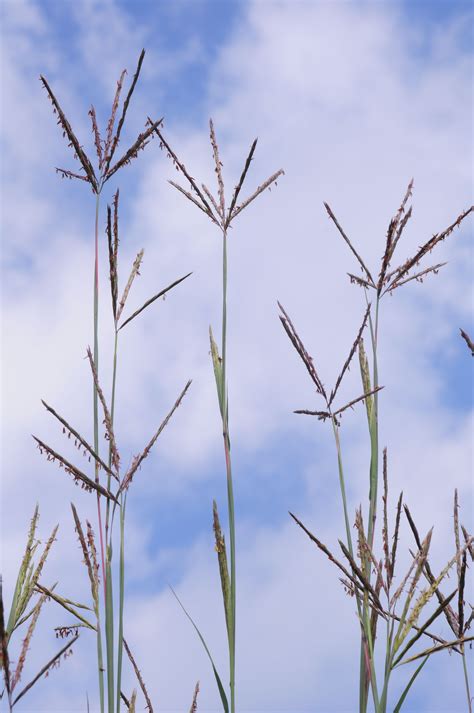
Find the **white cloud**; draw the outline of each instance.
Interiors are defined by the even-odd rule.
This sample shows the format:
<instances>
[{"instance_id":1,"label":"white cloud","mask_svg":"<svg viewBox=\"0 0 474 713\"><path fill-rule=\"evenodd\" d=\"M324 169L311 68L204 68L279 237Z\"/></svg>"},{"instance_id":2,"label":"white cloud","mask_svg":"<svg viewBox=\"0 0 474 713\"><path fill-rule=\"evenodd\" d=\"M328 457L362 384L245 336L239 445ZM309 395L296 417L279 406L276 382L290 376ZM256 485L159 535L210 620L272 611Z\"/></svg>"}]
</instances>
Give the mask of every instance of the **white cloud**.
<instances>
[{"instance_id":1,"label":"white cloud","mask_svg":"<svg viewBox=\"0 0 474 713\"><path fill-rule=\"evenodd\" d=\"M415 178L414 213L399 251L402 260L434 232L447 226L468 203L471 172L470 71L468 56L456 46L465 22L460 16L442 37L433 34L427 61L411 54L425 40L420 25L409 28L397 5L252 3L210 72L208 110L215 119L228 187L233 187L254 134L261 137L249 177L249 190L281 165L286 172L277 189L260 197L237 222L229 240L229 311L230 397L233 449L245 462L256 461L254 490L273 492L259 462L273 446L277 462L289 441L307 447L306 470L292 501L304 521L332 546L342 529L330 432L322 424L291 415L293 408L316 407L307 375L277 321L276 298L286 306L328 386L333 383L357 330L364 310L363 295L344 278L356 265L326 215L321 201L328 201L369 265L375 267L383 251L386 227L412 174ZM6 188L6 252L15 256L19 245L34 258L31 272L16 264L3 270L11 291L4 294L3 429L3 486L4 575L10 581L34 500L41 500L44 528L61 517L62 538L53 568L74 590L77 563L69 557L73 540L66 504L76 493L61 472L51 472L28 443L33 429L60 444L59 433L38 409L41 396L87 431L90 389L83 353L90 338L90 207L70 208L76 186L37 185L43 166L65 158L43 94L30 89L42 63L55 70L58 95L65 97L72 116L79 116L88 100L74 94L79 69L113 90L118 67L133 66L134 49L148 34L138 23L128 35L129 16L112 4L84 3L76 19L81 60L64 78L54 28L36 4L25 4L10 17L5 93L12 119L3 123L7 165L16 177ZM220 296L220 245L217 231L163 181L174 173L154 142L135 174L132 205L123 190L121 219L122 285L137 249L146 247L142 277L130 298L130 309L177 277L193 269L193 277L123 332L120 356L118 433L132 453L140 451L190 375L194 380L190 392L137 485L150 497L168 498L180 519L177 495L200 498L200 487L210 481L220 489L221 447L207 332L209 323L219 332ZM356 626L350 603L340 589L334 572L282 513L278 522L264 526L251 505L243 504L239 520L239 657L241 710L350 710L355 682L336 673L352 666ZM422 532L435 522L438 566L451 554L451 501L453 488L458 485L469 527L471 416L443 403L442 375L433 354L450 355L458 326L469 320L470 252L467 225L441 246L439 259L451 262L441 275L385 299L381 319L382 439L389 447L392 504L401 487ZM146 580L146 591L130 591L129 625L136 654L161 709L189 705L196 676L202 680L202 710L218 705L211 674L192 629L157 578L161 564L177 559L179 594L208 634L219 661L226 661L221 605L211 537L199 535L190 550L160 548L152 525L142 526L139 505L130 511L129 546L131 584ZM351 509L365 498L368 456L363 409L344 418L344 439ZM193 175L213 184L213 173L205 126L191 127L186 117L169 122L171 139ZM444 657L423 680L437 680L433 712L447 705L463 705L456 662ZM63 710L70 702L60 687L43 684L37 710ZM71 673L95 687L86 662L91 651L83 640ZM353 368L340 399L359 393L358 368ZM151 68L136 112L154 99ZM21 65L13 63L13 50L18 37L28 50ZM102 324L108 319L107 272L103 272ZM88 136L85 112L77 133ZM103 364L110 363L110 343L102 351ZM104 60L103 81L93 70ZM13 143L18 125L25 140ZM183 63L195 55L183 47ZM88 596L82 574L77 587ZM148 56L163 52L158 41ZM91 503L80 495L81 511Z\"/></svg>"}]
</instances>

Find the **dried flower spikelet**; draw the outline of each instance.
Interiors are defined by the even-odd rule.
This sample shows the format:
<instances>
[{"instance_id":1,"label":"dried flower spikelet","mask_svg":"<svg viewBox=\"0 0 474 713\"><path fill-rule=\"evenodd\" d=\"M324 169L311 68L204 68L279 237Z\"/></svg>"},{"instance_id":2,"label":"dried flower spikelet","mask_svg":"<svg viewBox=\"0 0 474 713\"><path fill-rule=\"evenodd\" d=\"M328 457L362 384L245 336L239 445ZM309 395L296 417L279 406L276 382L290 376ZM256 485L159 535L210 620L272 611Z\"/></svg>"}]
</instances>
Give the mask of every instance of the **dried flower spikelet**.
<instances>
[{"instance_id":1,"label":"dried flower spikelet","mask_svg":"<svg viewBox=\"0 0 474 713\"><path fill-rule=\"evenodd\" d=\"M124 648L131 663L143 694L145 698L146 704L145 708L147 709L149 713L153 713L153 707L147 690L141 673L134 658L125 638L124 637L123 642ZM135 699L132 693L132 701ZM131 710L131 706L130 704L129 710Z\"/></svg>"},{"instance_id":2,"label":"dried flower spikelet","mask_svg":"<svg viewBox=\"0 0 474 713\"><path fill-rule=\"evenodd\" d=\"M121 134L131 97L133 93L140 74L142 64L144 59L145 53L143 48L139 57L137 68L128 92L123 104L122 111L117 127L116 133L111 141L108 150L106 150L106 158L103 173L109 177L110 173L109 168L116 149L119 143ZM109 126L111 135L112 131L118 106L119 98L123 80L126 72L124 70L118 82L107 133L107 138L106 143L109 143Z\"/></svg>"},{"instance_id":3,"label":"dried flower spikelet","mask_svg":"<svg viewBox=\"0 0 474 713\"><path fill-rule=\"evenodd\" d=\"M105 488L99 484L94 482L74 465L70 463L64 458L35 436L33 437L41 454L46 453L46 457L48 461L54 462L58 461L59 467L64 469L65 472L71 474L76 485L80 484L82 488L91 493L94 488L96 490L108 498L114 499L114 496Z\"/></svg>"},{"instance_id":4,"label":"dried flower spikelet","mask_svg":"<svg viewBox=\"0 0 474 713\"><path fill-rule=\"evenodd\" d=\"M218 186L219 203L218 212L221 218L224 219L225 211L225 201L224 184L222 174L222 162L220 161L219 152L212 119L211 118L209 123L210 131L210 137L213 153L215 164L215 171L217 176Z\"/></svg>"},{"instance_id":5,"label":"dried flower spikelet","mask_svg":"<svg viewBox=\"0 0 474 713\"><path fill-rule=\"evenodd\" d=\"M144 254L144 250L142 248L137 255L133 264L131 272L121 298L120 301L117 312L117 321L119 320L126 302L128 295L134 280L136 276L140 274L139 271L143 258Z\"/></svg>"},{"instance_id":6,"label":"dried flower spikelet","mask_svg":"<svg viewBox=\"0 0 474 713\"><path fill-rule=\"evenodd\" d=\"M414 605L411 613L406 622L399 639L399 645L409 633L410 629L417 625L418 620L422 610L429 601L437 589L438 589L441 582L456 562L459 556L459 552L458 550L441 572L439 576L433 581L429 587L423 590ZM462 552L465 552L466 547L462 548Z\"/></svg>"},{"instance_id":7,"label":"dried flower spikelet","mask_svg":"<svg viewBox=\"0 0 474 713\"><path fill-rule=\"evenodd\" d=\"M47 597L43 593L34 608L30 623L25 637L22 644L22 648L20 654L16 669L11 682L11 690L13 690L20 679L26 659L26 657L34 631L43 605Z\"/></svg>"},{"instance_id":8,"label":"dried flower spikelet","mask_svg":"<svg viewBox=\"0 0 474 713\"><path fill-rule=\"evenodd\" d=\"M94 602L98 607L99 601L99 565L97 559L97 550L96 550L94 533L90 522L86 519L87 532L87 536L88 552L89 550L92 568L91 589Z\"/></svg>"},{"instance_id":9,"label":"dried flower spikelet","mask_svg":"<svg viewBox=\"0 0 474 713\"><path fill-rule=\"evenodd\" d=\"M432 529L431 529L421 544L418 552L414 555L408 571L394 594L390 602L392 608L401 596L412 574L413 570L415 570L415 574L410 585L405 604L405 615L406 613L410 602L413 596L416 585L422 570L425 564L431 540L432 533Z\"/></svg>"},{"instance_id":10,"label":"dried flower spikelet","mask_svg":"<svg viewBox=\"0 0 474 713\"><path fill-rule=\"evenodd\" d=\"M189 713L196 713L197 709L197 699L200 689L200 687L199 680L196 684L193 696L193 698L191 706Z\"/></svg>"},{"instance_id":11,"label":"dried flower spikelet","mask_svg":"<svg viewBox=\"0 0 474 713\"><path fill-rule=\"evenodd\" d=\"M205 194L209 199L210 200L213 207L218 215L220 214L220 207L218 206L216 201L214 197L211 193L210 191L204 183L202 183L201 186Z\"/></svg>"},{"instance_id":12,"label":"dried flower spikelet","mask_svg":"<svg viewBox=\"0 0 474 713\"><path fill-rule=\"evenodd\" d=\"M228 568L225 541L221 528L218 513L216 501L214 499L213 504L213 527L215 535L215 548L217 553L225 613L227 629L230 636L231 628L231 589Z\"/></svg>"},{"instance_id":13,"label":"dried flower spikelet","mask_svg":"<svg viewBox=\"0 0 474 713\"><path fill-rule=\"evenodd\" d=\"M54 631L55 631L56 638L60 638L62 639L67 638L71 636L77 636L80 628L76 625L70 625L66 626L56 627Z\"/></svg>"},{"instance_id":14,"label":"dried flower spikelet","mask_svg":"<svg viewBox=\"0 0 474 713\"><path fill-rule=\"evenodd\" d=\"M83 555L83 561L87 568L91 587L91 592L94 593L96 585L96 576L94 573L94 567L89 552L81 523L75 506L71 503L71 507L75 523L75 527L81 547Z\"/></svg>"},{"instance_id":15,"label":"dried flower spikelet","mask_svg":"<svg viewBox=\"0 0 474 713\"><path fill-rule=\"evenodd\" d=\"M388 468L387 449L386 446L383 450L383 479L384 489L382 498L383 504L383 513L382 536L384 556L384 564L387 574L387 582L390 582L391 572L391 567L389 547L388 516Z\"/></svg>"},{"instance_id":16,"label":"dried flower spikelet","mask_svg":"<svg viewBox=\"0 0 474 713\"><path fill-rule=\"evenodd\" d=\"M265 190L271 187L272 184L276 184L277 180L280 176L284 175L284 171L280 169L269 177L269 178L260 185L257 188L251 196L245 200L238 206L236 206L231 217L234 218L261 194Z\"/></svg>"},{"instance_id":17,"label":"dried flower spikelet","mask_svg":"<svg viewBox=\"0 0 474 713\"><path fill-rule=\"evenodd\" d=\"M100 386L94 358L89 347L87 348L87 354L91 369L96 392L101 403L104 415L105 437L110 443L111 462L117 474L118 474L120 465L120 457L116 443L111 416L102 390Z\"/></svg>"},{"instance_id":18,"label":"dried flower spikelet","mask_svg":"<svg viewBox=\"0 0 474 713\"><path fill-rule=\"evenodd\" d=\"M474 343L471 339L469 335L462 329L460 329L460 333L471 352L471 355L474 356Z\"/></svg>"},{"instance_id":19,"label":"dried flower spikelet","mask_svg":"<svg viewBox=\"0 0 474 713\"><path fill-rule=\"evenodd\" d=\"M232 219L235 206L242 187L245 181L245 179L254 155L257 143L257 139L255 139L252 144L248 155L240 178L238 183L235 187L230 207L229 207L227 216L226 227L229 225Z\"/></svg>"},{"instance_id":20,"label":"dried flower spikelet","mask_svg":"<svg viewBox=\"0 0 474 713\"><path fill-rule=\"evenodd\" d=\"M112 106L111 114L109 120L107 127L106 134L106 139L104 151L104 161L108 160L109 153L112 141L116 115L118 108L120 95L125 75L126 75L128 70L124 69L117 83L117 87Z\"/></svg>"},{"instance_id":21,"label":"dried flower spikelet","mask_svg":"<svg viewBox=\"0 0 474 713\"><path fill-rule=\"evenodd\" d=\"M366 310L360 327L357 335L352 345L350 352L338 376L334 387L331 392L328 405L331 405L343 380L344 376L349 369L354 355L361 340L370 312L370 303ZM339 410L335 413L342 413L348 407L350 407L358 401L352 401L345 407ZM365 389L363 393L367 393Z\"/></svg>"},{"instance_id":22,"label":"dried flower spikelet","mask_svg":"<svg viewBox=\"0 0 474 713\"><path fill-rule=\"evenodd\" d=\"M109 205L107 207L107 221L106 232L108 245L109 261L109 276L111 287L112 307L115 323L117 319L118 282L117 256L118 246L118 240L115 239L115 233L113 236L112 219L112 211Z\"/></svg>"},{"instance_id":23,"label":"dried flower spikelet","mask_svg":"<svg viewBox=\"0 0 474 713\"><path fill-rule=\"evenodd\" d=\"M358 351L361 375L364 393L368 394L371 390L370 372L367 358L364 346L364 341L361 336L359 343ZM367 396L365 400L368 421L370 426L372 421L373 411L373 396Z\"/></svg>"},{"instance_id":24,"label":"dried flower spikelet","mask_svg":"<svg viewBox=\"0 0 474 713\"><path fill-rule=\"evenodd\" d=\"M92 132L94 136L94 141L97 155L99 163L99 169L101 169L103 162L102 143L99 130L98 128L96 114L94 106L90 106L89 115L91 118L92 128Z\"/></svg>"},{"instance_id":25,"label":"dried flower spikelet","mask_svg":"<svg viewBox=\"0 0 474 713\"><path fill-rule=\"evenodd\" d=\"M35 586L38 581L42 571L50 550L56 538L57 533L59 528L59 524L54 527L54 528L46 544L43 552L37 567L32 577L31 582L31 587ZM25 606L26 608L26 601Z\"/></svg>"}]
</instances>

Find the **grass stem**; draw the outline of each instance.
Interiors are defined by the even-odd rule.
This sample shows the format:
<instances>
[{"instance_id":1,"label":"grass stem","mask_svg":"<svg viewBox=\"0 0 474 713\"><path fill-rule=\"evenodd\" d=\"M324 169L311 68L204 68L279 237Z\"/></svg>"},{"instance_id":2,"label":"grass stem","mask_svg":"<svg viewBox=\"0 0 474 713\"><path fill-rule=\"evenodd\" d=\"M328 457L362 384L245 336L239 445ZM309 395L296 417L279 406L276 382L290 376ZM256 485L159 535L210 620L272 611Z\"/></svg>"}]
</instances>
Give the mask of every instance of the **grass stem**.
<instances>
[{"instance_id":1,"label":"grass stem","mask_svg":"<svg viewBox=\"0 0 474 713\"><path fill-rule=\"evenodd\" d=\"M469 680L469 676L467 668L466 657L463 643L460 647L461 651L463 666L464 677L466 692L468 707L468 713L472 713L472 700L470 690Z\"/></svg>"},{"instance_id":2,"label":"grass stem","mask_svg":"<svg viewBox=\"0 0 474 713\"><path fill-rule=\"evenodd\" d=\"M231 713L235 713L235 655L236 615L236 573L235 540L235 520L234 501L228 420L228 397L226 380L227 330L227 231L224 227L223 232L223 294L222 317L222 380L221 384L222 392L221 396L222 410L223 435L226 467L229 524L230 540L230 573L231 595L231 624L229 634L230 701Z\"/></svg>"},{"instance_id":3,"label":"grass stem","mask_svg":"<svg viewBox=\"0 0 474 713\"><path fill-rule=\"evenodd\" d=\"M96 373L98 373L99 356L98 333L99 283L99 252L98 239L100 203L100 191L96 195L95 225L94 266L94 288L93 311L94 335L94 349L93 356ZM99 618L98 619L98 632L97 643L99 660L98 661L100 706L101 713L104 713L104 671L102 645ZM97 491L97 506L99 537L101 553L102 575L104 590L104 601L106 598L106 578L105 555L100 498L100 493ZM93 389L93 408L94 430L94 451L99 454L98 398L98 392L94 382ZM99 465L95 460L95 481L99 483Z\"/></svg>"}]
</instances>

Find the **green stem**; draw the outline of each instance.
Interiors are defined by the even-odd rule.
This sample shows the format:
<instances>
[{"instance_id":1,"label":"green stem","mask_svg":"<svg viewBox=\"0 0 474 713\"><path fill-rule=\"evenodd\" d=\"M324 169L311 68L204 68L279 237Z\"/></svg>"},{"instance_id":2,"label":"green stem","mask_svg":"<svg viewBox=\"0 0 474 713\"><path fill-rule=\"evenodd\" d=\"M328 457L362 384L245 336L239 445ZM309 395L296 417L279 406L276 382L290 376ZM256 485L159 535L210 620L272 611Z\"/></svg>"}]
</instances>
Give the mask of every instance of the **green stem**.
<instances>
[{"instance_id":1,"label":"green stem","mask_svg":"<svg viewBox=\"0 0 474 713\"><path fill-rule=\"evenodd\" d=\"M226 379L226 353L227 331L227 232L223 228L223 295L222 318L222 391L221 398L224 447L226 464L227 487L230 540L230 576L231 598L231 622L230 631L228 636L229 650L231 713L235 713L235 649L236 627L236 573L235 540L235 521L233 488L228 421L228 399Z\"/></svg>"},{"instance_id":2,"label":"green stem","mask_svg":"<svg viewBox=\"0 0 474 713\"><path fill-rule=\"evenodd\" d=\"M364 639L361 634L360 657L360 668L359 691L359 713L363 713L367 710L368 698L368 682L366 661L364 647Z\"/></svg>"},{"instance_id":3,"label":"green stem","mask_svg":"<svg viewBox=\"0 0 474 713\"><path fill-rule=\"evenodd\" d=\"M114 345L113 370L111 404L111 417L112 427L114 424L115 406L116 384L117 368L118 346L118 336L117 323L115 323L115 336ZM109 531L110 521L110 502L107 498L106 509L106 519L105 528L106 544ZM112 465L112 451L110 446L109 449L109 459L108 463L110 469ZM111 475L107 474L107 489L110 490L111 484Z\"/></svg>"},{"instance_id":4,"label":"green stem","mask_svg":"<svg viewBox=\"0 0 474 713\"><path fill-rule=\"evenodd\" d=\"M365 602L364 607L365 618L364 621L364 629L366 634L368 646L368 650L370 673L370 685L372 692L375 712L380 713L378 691L377 689L376 674L374 663L374 643L372 640L370 616L370 610Z\"/></svg>"},{"instance_id":5,"label":"green stem","mask_svg":"<svg viewBox=\"0 0 474 713\"><path fill-rule=\"evenodd\" d=\"M222 312L222 346L221 350L222 356L222 386L223 392L222 396L223 410L223 419L226 419L227 415L227 400L226 377L226 353L227 331L227 234L226 230L223 230L223 289Z\"/></svg>"},{"instance_id":6,"label":"green stem","mask_svg":"<svg viewBox=\"0 0 474 713\"><path fill-rule=\"evenodd\" d=\"M112 550L110 546L107 549L106 576L107 581L106 592L105 625L106 633L107 665L108 709L109 713L114 713L114 632L113 609L113 594L111 566L112 556Z\"/></svg>"},{"instance_id":7,"label":"green stem","mask_svg":"<svg viewBox=\"0 0 474 713\"><path fill-rule=\"evenodd\" d=\"M116 711L120 713L120 704L121 682L123 655L123 623L124 601L124 580L125 570L124 547L125 511L126 497L124 498L122 493L120 497L120 543L119 566L119 600L118 623L117 658ZM118 334L117 323L115 323L115 330L112 385L111 404L111 421L113 426L115 419L116 391L118 356ZM112 523L110 523L110 502L107 500L106 523L106 534L110 531L108 540L110 547L112 542ZM112 464L112 451L109 447L109 468ZM108 489L110 489L111 483L111 477L109 473L107 484Z\"/></svg>"},{"instance_id":8,"label":"green stem","mask_svg":"<svg viewBox=\"0 0 474 713\"><path fill-rule=\"evenodd\" d=\"M468 709L469 713L472 713L472 702L469 683L469 677L467 669L466 658L465 653L464 646L462 643L461 648L463 667L465 685L468 704Z\"/></svg>"},{"instance_id":9,"label":"green stem","mask_svg":"<svg viewBox=\"0 0 474 713\"><path fill-rule=\"evenodd\" d=\"M122 493L120 497L120 544L119 599L118 643L117 674L117 693L116 697L117 707L117 713L120 713L120 703L121 681L123 653L123 622L124 600L124 576L125 570L124 547L125 510L126 506L126 494L124 498Z\"/></svg>"},{"instance_id":10,"label":"green stem","mask_svg":"<svg viewBox=\"0 0 474 713\"><path fill-rule=\"evenodd\" d=\"M100 617L99 608L99 601L97 601L95 609L97 626L97 654L98 666L99 684L100 706L101 713L104 713L104 699L105 695L104 686L104 670L103 657L102 638Z\"/></svg>"},{"instance_id":11,"label":"green stem","mask_svg":"<svg viewBox=\"0 0 474 713\"><path fill-rule=\"evenodd\" d=\"M224 435L224 443L226 462L228 504L230 539L230 550L231 570L230 574L231 582L231 613L232 617L229 640L229 656L230 678L231 706L231 713L235 713L235 646L236 624L236 578L235 555L235 527L234 504L232 477L230 455L230 446L227 432Z\"/></svg>"},{"instance_id":12,"label":"green stem","mask_svg":"<svg viewBox=\"0 0 474 713\"><path fill-rule=\"evenodd\" d=\"M343 464L342 457L342 452L339 434L339 429L334 418L332 416L331 419L336 446L338 463L339 481L344 514L347 544L350 553L352 557L354 556L349 517L348 513ZM363 612L361 599L357 591L356 594L356 599L359 618L361 622L361 634L360 667L359 706L361 712L366 710L367 704L366 662L365 659L365 639L363 625Z\"/></svg>"},{"instance_id":13,"label":"green stem","mask_svg":"<svg viewBox=\"0 0 474 713\"><path fill-rule=\"evenodd\" d=\"M116 699L117 713L120 713L120 704L121 682L123 655L123 623L124 601L124 573L125 569L124 550L125 506L126 499L121 493L120 500L120 544L119 567L119 601L118 624L117 655L117 674ZM111 420L114 426L116 397L117 366L118 360L118 334L117 323L115 323L115 331L113 365L112 390L111 399ZM106 540L110 547L112 543L112 525L110 522L110 501L107 501L106 510ZM109 447L109 468L112 464L112 451ZM111 483L111 477L108 473L107 487L110 491ZM110 611L113 618L113 603L112 601ZM109 699L109 711L113 706L113 699L111 704ZM111 663L113 676L113 652L112 654ZM113 684L113 677L108 690ZM112 652L113 650L113 633L112 635Z\"/></svg>"},{"instance_id":14,"label":"green stem","mask_svg":"<svg viewBox=\"0 0 474 713\"><path fill-rule=\"evenodd\" d=\"M348 513L344 473L342 459L342 454L339 433L339 429L333 416L331 419L336 446L337 451L338 467L340 488L343 505L347 544L352 557L353 555L353 547Z\"/></svg>"},{"instance_id":15,"label":"green stem","mask_svg":"<svg viewBox=\"0 0 474 713\"><path fill-rule=\"evenodd\" d=\"M377 504L379 447L378 440L378 392L373 395L374 405L372 423L370 428L371 448L370 477L370 484L369 497L370 503L369 508L368 541L369 547L373 546ZM379 298L377 298L375 320L375 328L371 316L369 316L373 351L373 388L377 389L379 385L378 374L377 349L378 335L379 303ZM370 575L370 562L368 562L368 572Z\"/></svg>"},{"instance_id":16,"label":"green stem","mask_svg":"<svg viewBox=\"0 0 474 713\"><path fill-rule=\"evenodd\" d=\"M94 347L93 356L96 373L98 373L99 360L98 327L99 287L99 253L98 232L100 201L100 191L96 195L95 228L95 243L94 250L95 254L94 267L94 289L93 312L94 334ZM101 713L104 713L104 671L102 647L100 627L98 617L98 633L97 640L98 660L99 682L100 706ZM104 588L104 601L106 598L106 574L104 544L100 498L100 494L97 492L97 506L99 537L101 553L101 559ZM94 383L93 391L94 446L95 452L99 453L98 399L97 390ZM95 463L95 480L99 483L99 467L97 461Z\"/></svg>"},{"instance_id":17,"label":"green stem","mask_svg":"<svg viewBox=\"0 0 474 713\"><path fill-rule=\"evenodd\" d=\"M361 713L367 709L367 698L368 690L366 669L365 642L367 637L364 631L364 620L365 604L363 609L361 598L356 591L356 600L359 619L361 622L361 638L360 663L359 706ZM339 478L340 488L343 506L347 544L350 553L353 558L354 555L350 524L348 513L343 464L342 457L342 452L339 434L339 429L334 418L331 418L337 453Z\"/></svg>"},{"instance_id":18,"label":"green stem","mask_svg":"<svg viewBox=\"0 0 474 713\"><path fill-rule=\"evenodd\" d=\"M369 427L371 450L369 477L369 517L367 539L370 549L373 545L377 507L379 450L378 437L378 395L376 392L373 397L373 408L371 421ZM372 388L376 389L379 385L378 376L377 348L379 308L379 297L377 297L375 312L375 326L370 313L369 318L373 356L373 371ZM360 667L360 713L366 713L368 701L368 687L369 673L366 666L365 658L361 654ZM370 559L367 555L364 565L364 574L370 582L371 575ZM367 613L367 604L365 601L363 615L364 621ZM360 646L363 647L363 641Z\"/></svg>"},{"instance_id":19,"label":"green stem","mask_svg":"<svg viewBox=\"0 0 474 713\"><path fill-rule=\"evenodd\" d=\"M389 617L386 624L386 648L384 674L384 684L380 701L381 711L386 711L389 681L392 669L392 663L393 659L392 650L394 627L394 620Z\"/></svg>"}]
</instances>

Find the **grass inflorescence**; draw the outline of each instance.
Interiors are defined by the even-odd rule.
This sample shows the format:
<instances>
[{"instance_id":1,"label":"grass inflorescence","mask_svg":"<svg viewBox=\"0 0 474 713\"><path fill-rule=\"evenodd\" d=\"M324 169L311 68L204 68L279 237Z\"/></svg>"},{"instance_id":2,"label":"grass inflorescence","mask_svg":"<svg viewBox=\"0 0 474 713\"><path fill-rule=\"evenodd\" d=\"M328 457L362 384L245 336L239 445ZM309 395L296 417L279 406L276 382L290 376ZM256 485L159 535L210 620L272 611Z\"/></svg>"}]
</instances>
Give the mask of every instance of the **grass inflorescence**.
<instances>
[{"instance_id":1,"label":"grass inflorescence","mask_svg":"<svg viewBox=\"0 0 474 713\"><path fill-rule=\"evenodd\" d=\"M108 184L155 138L183 180L168 182L211 222L221 238L222 259L219 280L221 291L221 329L209 329L210 357L216 388L224 456L226 498L224 507L212 500L213 544L217 558L228 652L227 676L222 676L222 662L216 662L203 634L172 587L172 592L194 628L209 659L224 713L237 712L238 672L236 658L237 620L237 533L229 415L228 328L232 315L228 315L228 240L236 218L285 173L279 168L243 197L258 141L252 142L233 190L226 190L220 147L213 121L209 121L210 154L215 176L214 188L193 177L164 134L163 120L147 117L143 131L124 152L119 147L131 100L138 84L145 55L144 49L122 104L126 70L122 70L103 132L94 105L88 110L95 156L89 158L46 77L39 77L79 169L55 168L61 177L88 183L95 198L91 205L93 281L92 344L85 349L90 378L92 403L89 432L75 427L75 418L43 400L41 404L76 451L73 457L62 456L62 448L33 435L38 451L95 499L95 514L82 512L71 502L72 521L90 594L89 604L66 596L58 582L45 581L43 569L59 532L55 526L41 550L37 535L39 507L34 510L7 617L0 578L0 661L4 682L3 695L10 711L41 679L72 653L75 642L86 631L94 636L99 712L120 713L122 704L132 713L143 704L150 713L156 708L134 652L124 636L127 628L126 587L126 512L131 488L140 486L140 472L192 385L187 379L172 405L149 430L139 453L124 455L116 430L118 408L117 387L120 345L132 321L191 276L190 271L163 287L157 287L143 305L129 306L145 257L143 248L126 270L122 265L119 211L122 197L117 186L102 216L101 197ZM416 668L406 676L405 688L396 694L395 713L402 708L415 681L433 654L448 650L461 661L468 709L472 710L466 650L474 639L470 632L474 611L466 606L468 565L474 561L474 539L460 518L458 492L453 493L454 546L450 557L439 571L432 564L432 529L421 535L402 492L392 505L388 488L392 480L387 446L380 450L379 431L381 413L379 401L389 378L381 385L378 358L383 298L412 282L420 282L443 269L444 261L425 266L425 258L458 228L474 210L473 206L461 212L448 226L424 242L409 258L395 262L411 214L412 179L387 229L379 267L371 270L327 203L325 211L357 262L359 274L349 273L350 282L363 289L366 304L333 387L327 388L289 313L278 301L279 319L309 377L317 403L294 411L330 425L336 451L337 473L344 523L344 537L330 548L292 512L293 521L336 568L339 579L355 605L360 637L358 711L367 713L371 699L375 713L388 713L393 670L416 661ZM341 442L342 419L353 410L367 420L367 447L370 458L367 486L368 507L350 513L347 494L347 468ZM27 657L44 608L51 602L67 619L53 629L62 646L24 685ZM112 361L107 370L99 358L105 338L99 326L99 266L104 251L110 286L110 322L113 338ZM358 360L362 385L349 401L340 401L341 386L353 362ZM406 570L400 574L400 540L407 524L414 542ZM131 691L124 691L123 670L126 664L137 682ZM196 682L189 713L197 713L200 686ZM446 639L435 627L444 617L451 633ZM463 328L460 335L474 356L474 344ZM105 236L103 250L100 236L102 224Z\"/></svg>"},{"instance_id":2,"label":"grass inflorescence","mask_svg":"<svg viewBox=\"0 0 474 713\"><path fill-rule=\"evenodd\" d=\"M291 512L292 517L316 545L345 574L341 580L346 590L355 598L360 631L359 712L367 712L370 691L376 713L387 712L390 677L396 666L422 659L395 706L394 711L399 711L419 673L432 654L447 649L461 653L465 675L467 702L471 711L471 700L464 651L466 643L472 640L464 623L464 595L467 554L472 546L472 539L466 531L463 545L460 540L457 518L457 494L455 500L455 554L436 578L433 574L429 562L431 530L422 541L401 493L398 499L392 545L390 547L388 504L388 461L387 448L383 449L381 470L379 446L379 398L382 387L379 380L378 351L382 298L413 281L422 282L428 275L435 274L447 263L437 263L424 268L420 263L474 211L473 206L461 212L451 224L422 244L414 254L393 268L392 263L404 231L412 215L412 207L407 205L413 191L412 179L399 207L389 224L378 274L370 269L337 219L329 204L324 204L329 217L356 259L362 275L348 274L350 281L364 289L366 308L360 329L329 398L311 358L287 314L280 305L282 324L311 378L317 394L325 402L324 410L298 409L296 413L315 416L322 421L330 420L335 441L346 537L346 543L338 541L347 564L343 565L325 545ZM370 460L368 487L369 509L366 526L361 506L357 511L354 525L357 535L357 547L354 546L346 493L346 480L340 437L340 415L360 402L365 402L368 428ZM412 563L395 592L393 588L402 505L415 536L418 550L412 553ZM339 409L332 409L332 402L356 351L358 351L363 394ZM385 623L384 676L377 675L376 664L377 623L381 618ZM428 628L443 614L447 617L455 638L447 642ZM457 565L458 587L446 599L440 594L439 585L448 575L453 565ZM380 501L382 501L381 556L375 551L376 522ZM424 636L436 644L415 654L409 650ZM419 620L435 595L438 600L438 606L420 627ZM368 326L372 367L365 350L363 334ZM457 594L459 614L455 619L450 603ZM429 587L420 590L423 573L428 579ZM461 329L461 334L468 346L472 347L468 335ZM379 480L382 480L383 494L379 496ZM383 594L386 600L385 606L380 598Z\"/></svg>"}]
</instances>

